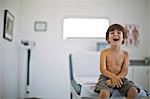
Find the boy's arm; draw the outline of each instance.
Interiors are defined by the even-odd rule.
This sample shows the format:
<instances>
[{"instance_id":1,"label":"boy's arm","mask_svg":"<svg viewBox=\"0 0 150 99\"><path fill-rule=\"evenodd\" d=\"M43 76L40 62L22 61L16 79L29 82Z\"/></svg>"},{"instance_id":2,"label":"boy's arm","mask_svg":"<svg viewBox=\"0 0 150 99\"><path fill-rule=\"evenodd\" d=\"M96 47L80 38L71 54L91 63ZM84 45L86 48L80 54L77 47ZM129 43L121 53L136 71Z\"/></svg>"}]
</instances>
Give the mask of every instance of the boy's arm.
<instances>
[{"instance_id":1,"label":"boy's arm","mask_svg":"<svg viewBox=\"0 0 150 99\"><path fill-rule=\"evenodd\" d=\"M127 75L128 71L129 56L128 53L129 52L125 52L125 58L123 64L123 66L121 72L117 75L119 78L123 78Z\"/></svg>"}]
</instances>

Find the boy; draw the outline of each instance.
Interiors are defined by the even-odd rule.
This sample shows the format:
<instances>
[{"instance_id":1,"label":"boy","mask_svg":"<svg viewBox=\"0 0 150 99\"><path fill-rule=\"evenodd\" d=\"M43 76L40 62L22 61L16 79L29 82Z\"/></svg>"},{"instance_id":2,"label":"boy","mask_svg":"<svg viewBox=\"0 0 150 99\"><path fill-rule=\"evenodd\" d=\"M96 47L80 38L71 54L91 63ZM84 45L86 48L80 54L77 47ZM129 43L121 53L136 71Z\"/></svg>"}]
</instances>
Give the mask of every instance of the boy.
<instances>
[{"instance_id":1,"label":"boy","mask_svg":"<svg viewBox=\"0 0 150 99\"><path fill-rule=\"evenodd\" d=\"M121 25L117 24L112 24L108 29L106 33L106 39L110 46L109 48L102 51L100 57L100 70L102 74L100 76L98 82L95 87L94 91L98 93L99 93L99 99L109 99L109 98L111 95L110 89L116 89L124 96L125 96L130 99L135 98L137 97L138 91L135 85L125 78L128 72L128 61L129 59L128 52L125 51L121 49L121 45L124 44L124 40L127 38L126 33L126 31Z\"/></svg>"}]
</instances>

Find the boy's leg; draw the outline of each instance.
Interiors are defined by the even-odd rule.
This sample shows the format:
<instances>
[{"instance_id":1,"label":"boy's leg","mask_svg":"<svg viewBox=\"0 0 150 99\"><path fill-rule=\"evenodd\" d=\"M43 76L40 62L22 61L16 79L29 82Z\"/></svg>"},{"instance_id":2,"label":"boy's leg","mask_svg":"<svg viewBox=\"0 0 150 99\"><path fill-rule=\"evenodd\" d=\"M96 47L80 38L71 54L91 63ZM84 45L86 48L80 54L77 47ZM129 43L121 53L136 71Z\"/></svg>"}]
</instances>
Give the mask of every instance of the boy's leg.
<instances>
[{"instance_id":1,"label":"boy's leg","mask_svg":"<svg viewBox=\"0 0 150 99\"><path fill-rule=\"evenodd\" d=\"M122 78L123 84L123 86L117 90L119 90L119 91L122 95L127 97L127 99L136 99L138 92L138 90L134 83L125 78L123 80Z\"/></svg>"},{"instance_id":2,"label":"boy's leg","mask_svg":"<svg viewBox=\"0 0 150 99\"><path fill-rule=\"evenodd\" d=\"M136 99L138 92L137 88L135 87L130 87L127 93L127 99Z\"/></svg>"},{"instance_id":3,"label":"boy's leg","mask_svg":"<svg viewBox=\"0 0 150 99\"><path fill-rule=\"evenodd\" d=\"M94 90L96 93L99 93L99 99L109 99L110 95L110 89L106 83L105 82L110 78L105 77L107 76L101 75L100 76L98 82L95 87Z\"/></svg>"},{"instance_id":4,"label":"boy's leg","mask_svg":"<svg viewBox=\"0 0 150 99\"><path fill-rule=\"evenodd\" d=\"M110 94L109 90L105 89L101 89L99 95L99 99L109 99L110 95Z\"/></svg>"}]
</instances>

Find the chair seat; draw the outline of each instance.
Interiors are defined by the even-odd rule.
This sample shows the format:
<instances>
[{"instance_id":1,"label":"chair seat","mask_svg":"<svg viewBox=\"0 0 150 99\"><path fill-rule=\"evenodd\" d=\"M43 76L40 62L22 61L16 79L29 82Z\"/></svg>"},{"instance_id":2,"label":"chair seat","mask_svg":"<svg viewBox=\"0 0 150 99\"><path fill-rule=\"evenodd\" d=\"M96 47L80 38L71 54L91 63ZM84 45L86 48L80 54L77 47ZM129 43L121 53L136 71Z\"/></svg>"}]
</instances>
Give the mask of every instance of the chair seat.
<instances>
[{"instance_id":1,"label":"chair seat","mask_svg":"<svg viewBox=\"0 0 150 99\"><path fill-rule=\"evenodd\" d=\"M94 88L96 84L97 78L98 77L89 77L85 76L82 76L78 77L74 77L76 78L75 82L76 80L77 84L76 86L79 85L81 86L77 88L81 88L78 90L79 95L78 93L79 97L85 97L93 99L94 98L98 97L98 94L94 92ZM122 99L126 98L122 96L117 89L112 89L111 92L112 94L111 99L115 98L116 97L121 97ZM140 96L148 96L148 92L145 90L141 88L140 87L140 91L138 95L138 96L142 97Z\"/></svg>"}]
</instances>

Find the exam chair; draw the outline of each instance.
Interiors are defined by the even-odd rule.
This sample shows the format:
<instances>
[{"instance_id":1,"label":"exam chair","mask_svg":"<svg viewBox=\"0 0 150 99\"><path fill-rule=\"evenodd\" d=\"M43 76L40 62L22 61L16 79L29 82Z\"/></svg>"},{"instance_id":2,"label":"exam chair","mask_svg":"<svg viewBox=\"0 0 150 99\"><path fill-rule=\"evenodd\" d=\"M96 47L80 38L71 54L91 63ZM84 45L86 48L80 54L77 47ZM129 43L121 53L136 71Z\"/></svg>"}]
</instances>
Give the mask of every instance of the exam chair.
<instances>
[{"instance_id":1,"label":"exam chair","mask_svg":"<svg viewBox=\"0 0 150 99\"><path fill-rule=\"evenodd\" d=\"M69 59L70 75L70 99L98 99L98 94L94 92L94 87L98 80L100 73L99 69L100 63L99 65L100 57L100 52L73 52L69 55ZM113 89L111 92L112 94L111 99L116 99L116 97L119 97L119 99L125 99L125 97L121 96L121 95L118 90ZM147 89L140 88L140 91L137 98L140 99L142 98L140 97L144 97L148 96L148 91L145 90ZM128 74L126 77L130 80L132 80L132 69L129 65L129 69Z\"/></svg>"}]
</instances>

